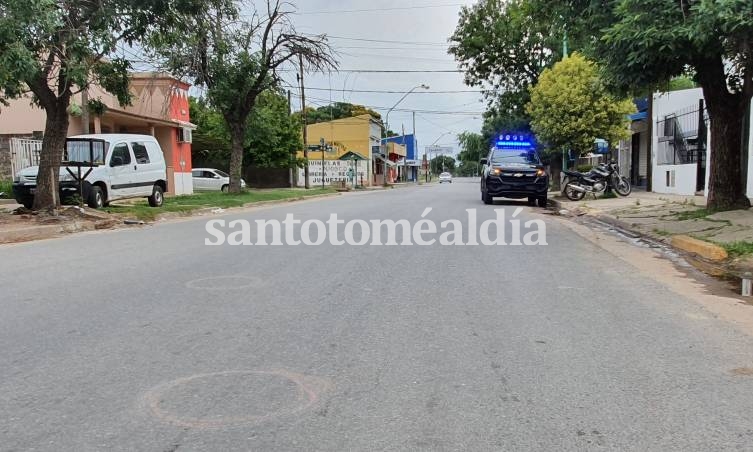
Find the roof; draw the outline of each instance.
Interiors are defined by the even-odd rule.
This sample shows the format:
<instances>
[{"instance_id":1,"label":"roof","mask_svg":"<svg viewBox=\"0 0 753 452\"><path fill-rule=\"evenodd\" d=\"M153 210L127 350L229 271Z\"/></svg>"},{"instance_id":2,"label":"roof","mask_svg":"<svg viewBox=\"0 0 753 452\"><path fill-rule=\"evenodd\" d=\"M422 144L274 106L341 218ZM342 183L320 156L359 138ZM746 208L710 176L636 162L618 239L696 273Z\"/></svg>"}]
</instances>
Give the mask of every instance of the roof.
<instances>
[{"instance_id":1,"label":"roof","mask_svg":"<svg viewBox=\"0 0 753 452\"><path fill-rule=\"evenodd\" d=\"M150 135L138 134L134 134L102 133L100 134L95 134L77 135L66 137L69 138L100 139L109 142L119 141L136 140L150 140L157 141L155 137Z\"/></svg>"},{"instance_id":2,"label":"roof","mask_svg":"<svg viewBox=\"0 0 753 452\"><path fill-rule=\"evenodd\" d=\"M638 121L647 119L648 115L647 111L642 111L637 113L629 115L628 116L631 121Z\"/></svg>"}]
</instances>

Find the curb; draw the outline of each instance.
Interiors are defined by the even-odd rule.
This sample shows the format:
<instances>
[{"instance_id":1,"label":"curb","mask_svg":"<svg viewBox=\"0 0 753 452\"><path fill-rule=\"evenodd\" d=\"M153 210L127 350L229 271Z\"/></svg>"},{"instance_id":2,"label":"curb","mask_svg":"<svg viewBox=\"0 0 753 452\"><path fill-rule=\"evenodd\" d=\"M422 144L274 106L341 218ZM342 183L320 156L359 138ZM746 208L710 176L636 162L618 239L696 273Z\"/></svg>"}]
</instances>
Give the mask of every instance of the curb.
<instances>
[{"instance_id":1,"label":"curb","mask_svg":"<svg viewBox=\"0 0 753 452\"><path fill-rule=\"evenodd\" d=\"M637 230L634 225L602 213L587 213L584 217L589 217L612 227L621 233L635 239L641 238L663 244L688 257L691 264L697 269L712 276L719 276L725 274L736 274L735 270L730 268L727 262L729 256L725 249L715 244L683 235L677 235L669 237L655 237L649 233ZM558 201L552 200L558 211L563 205Z\"/></svg>"},{"instance_id":2,"label":"curb","mask_svg":"<svg viewBox=\"0 0 753 452\"><path fill-rule=\"evenodd\" d=\"M671 237L670 243L673 247L711 261L718 262L724 261L729 257L726 250L717 245L697 239L691 237L686 235L676 235Z\"/></svg>"},{"instance_id":3,"label":"curb","mask_svg":"<svg viewBox=\"0 0 753 452\"><path fill-rule=\"evenodd\" d=\"M277 200L260 201L248 203L241 206L226 208L221 208L224 214L248 208L259 207L268 205L283 204L305 200L341 196L342 192L328 193L318 195L302 196ZM154 220L147 223L148 224L166 220L170 220L178 218L187 218L203 216L211 213L219 207L205 207L184 213L178 212L169 212L161 214L155 216Z\"/></svg>"},{"instance_id":4,"label":"curb","mask_svg":"<svg viewBox=\"0 0 753 452\"><path fill-rule=\"evenodd\" d=\"M88 231L98 229L96 224L88 224L83 222L75 221L65 224L28 226L20 229L13 229L0 231L0 244L10 244L48 239L58 237L65 234Z\"/></svg>"}]
</instances>

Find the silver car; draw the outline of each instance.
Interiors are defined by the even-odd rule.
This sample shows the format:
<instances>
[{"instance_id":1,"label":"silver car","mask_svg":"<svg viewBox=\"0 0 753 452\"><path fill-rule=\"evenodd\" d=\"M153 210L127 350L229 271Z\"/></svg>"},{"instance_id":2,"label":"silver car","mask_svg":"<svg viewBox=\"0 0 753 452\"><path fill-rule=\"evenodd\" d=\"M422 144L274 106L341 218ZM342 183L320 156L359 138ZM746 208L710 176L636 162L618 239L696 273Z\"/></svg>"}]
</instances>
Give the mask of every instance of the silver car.
<instances>
[{"instance_id":1,"label":"silver car","mask_svg":"<svg viewBox=\"0 0 753 452\"><path fill-rule=\"evenodd\" d=\"M439 178L439 182L440 184L445 182L452 183L452 176L451 174L447 172L444 172L440 174Z\"/></svg>"},{"instance_id":2,"label":"silver car","mask_svg":"<svg viewBox=\"0 0 753 452\"><path fill-rule=\"evenodd\" d=\"M210 168L194 168L192 171L192 177L194 190L199 191L217 191L228 192L230 181L230 175L221 170ZM241 187L243 188L247 187L245 181L241 178Z\"/></svg>"}]
</instances>

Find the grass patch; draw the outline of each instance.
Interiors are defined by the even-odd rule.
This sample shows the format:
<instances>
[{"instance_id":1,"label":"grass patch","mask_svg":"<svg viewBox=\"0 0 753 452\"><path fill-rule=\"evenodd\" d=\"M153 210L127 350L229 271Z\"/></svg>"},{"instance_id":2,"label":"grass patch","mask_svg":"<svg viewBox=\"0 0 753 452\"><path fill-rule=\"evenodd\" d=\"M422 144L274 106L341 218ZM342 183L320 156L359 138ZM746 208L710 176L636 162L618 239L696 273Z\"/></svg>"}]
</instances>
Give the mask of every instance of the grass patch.
<instances>
[{"instance_id":1,"label":"grass patch","mask_svg":"<svg viewBox=\"0 0 753 452\"><path fill-rule=\"evenodd\" d=\"M298 189L247 190L237 194L229 194L218 192L204 192L191 195L172 197L166 197L163 206L159 208L151 208L146 201L141 201L131 204L123 204L113 205L103 210L109 213L132 217L146 221L153 221L157 215L164 213L178 213L187 214L195 210L206 208L224 208L241 207L250 203L294 199L332 193L337 192L330 188L316 188L307 190Z\"/></svg>"},{"instance_id":2,"label":"grass patch","mask_svg":"<svg viewBox=\"0 0 753 452\"><path fill-rule=\"evenodd\" d=\"M601 197L601 199L613 199L618 197L614 191L610 190L608 191L606 191Z\"/></svg>"},{"instance_id":3,"label":"grass patch","mask_svg":"<svg viewBox=\"0 0 753 452\"><path fill-rule=\"evenodd\" d=\"M731 257L739 257L748 255L753 254L753 242L747 241L738 241L736 242L722 243L718 243L718 245L725 249Z\"/></svg>"},{"instance_id":4,"label":"grass patch","mask_svg":"<svg viewBox=\"0 0 753 452\"><path fill-rule=\"evenodd\" d=\"M677 214L677 220L682 221L696 219L701 219L705 218L713 213L707 209L703 208L701 209L686 211L684 211Z\"/></svg>"},{"instance_id":5,"label":"grass patch","mask_svg":"<svg viewBox=\"0 0 753 452\"><path fill-rule=\"evenodd\" d=\"M12 181L8 180L0 180L0 193L5 193L5 195L4 196L0 196L2 198L8 198L12 197Z\"/></svg>"},{"instance_id":6,"label":"grass patch","mask_svg":"<svg viewBox=\"0 0 753 452\"><path fill-rule=\"evenodd\" d=\"M672 235L671 233L665 230L657 229L653 229L653 232L658 235L660 236L664 236L664 237Z\"/></svg>"}]
</instances>

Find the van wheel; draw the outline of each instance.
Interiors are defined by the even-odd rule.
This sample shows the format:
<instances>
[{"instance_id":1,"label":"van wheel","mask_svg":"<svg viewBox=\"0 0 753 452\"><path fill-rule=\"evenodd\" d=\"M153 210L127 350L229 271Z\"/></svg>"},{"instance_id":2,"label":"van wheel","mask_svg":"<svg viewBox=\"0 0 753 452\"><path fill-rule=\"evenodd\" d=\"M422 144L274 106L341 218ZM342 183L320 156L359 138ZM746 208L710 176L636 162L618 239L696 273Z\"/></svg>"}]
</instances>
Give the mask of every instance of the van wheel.
<instances>
[{"instance_id":1,"label":"van wheel","mask_svg":"<svg viewBox=\"0 0 753 452\"><path fill-rule=\"evenodd\" d=\"M229 190L229 185L226 184L221 187L221 191L224 193L227 193Z\"/></svg>"},{"instance_id":2,"label":"van wheel","mask_svg":"<svg viewBox=\"0 0 753 452\"><path fill-rule=\"evenodd\" d=\"M546 208L548 202L547 195L545 195L543 196L538 198L538 206L541 208Z\"/></svg>"},{"instance_id":3,"label":"van wheel","mask_svg":"<svg viewBox=\"0 0 753 452\"><path fill-rule=\"evenodd\" d=\"M97 186L92 186L89 191L89 197L88 195L87 205L91 208L95 209L99 209L103 207L105 202L104 200L104 196L103 192L101 188Z\"/></svg>"},{"instance_id":4,"label":"van wheel","mask_svg":"<svg viewBox=\"0 0 753 452\"><path fill-rule=\"evenodd\" d=\"M148 199L149 205L152 207L160 207L163 205L164 199L163 189L158 185L154 185L152 195Z\"/></svg>"},{"instance_id":5,"label":"van wheel","mask_svg":"<svg viewBox=\"0 0 753 452\"><path fill-rule=\"evenodd\" d=\"M33 206L33 199L31 200L26 200L22 202L22 205L27 209L31 210Z\"/></svg>"}]
</instances>

